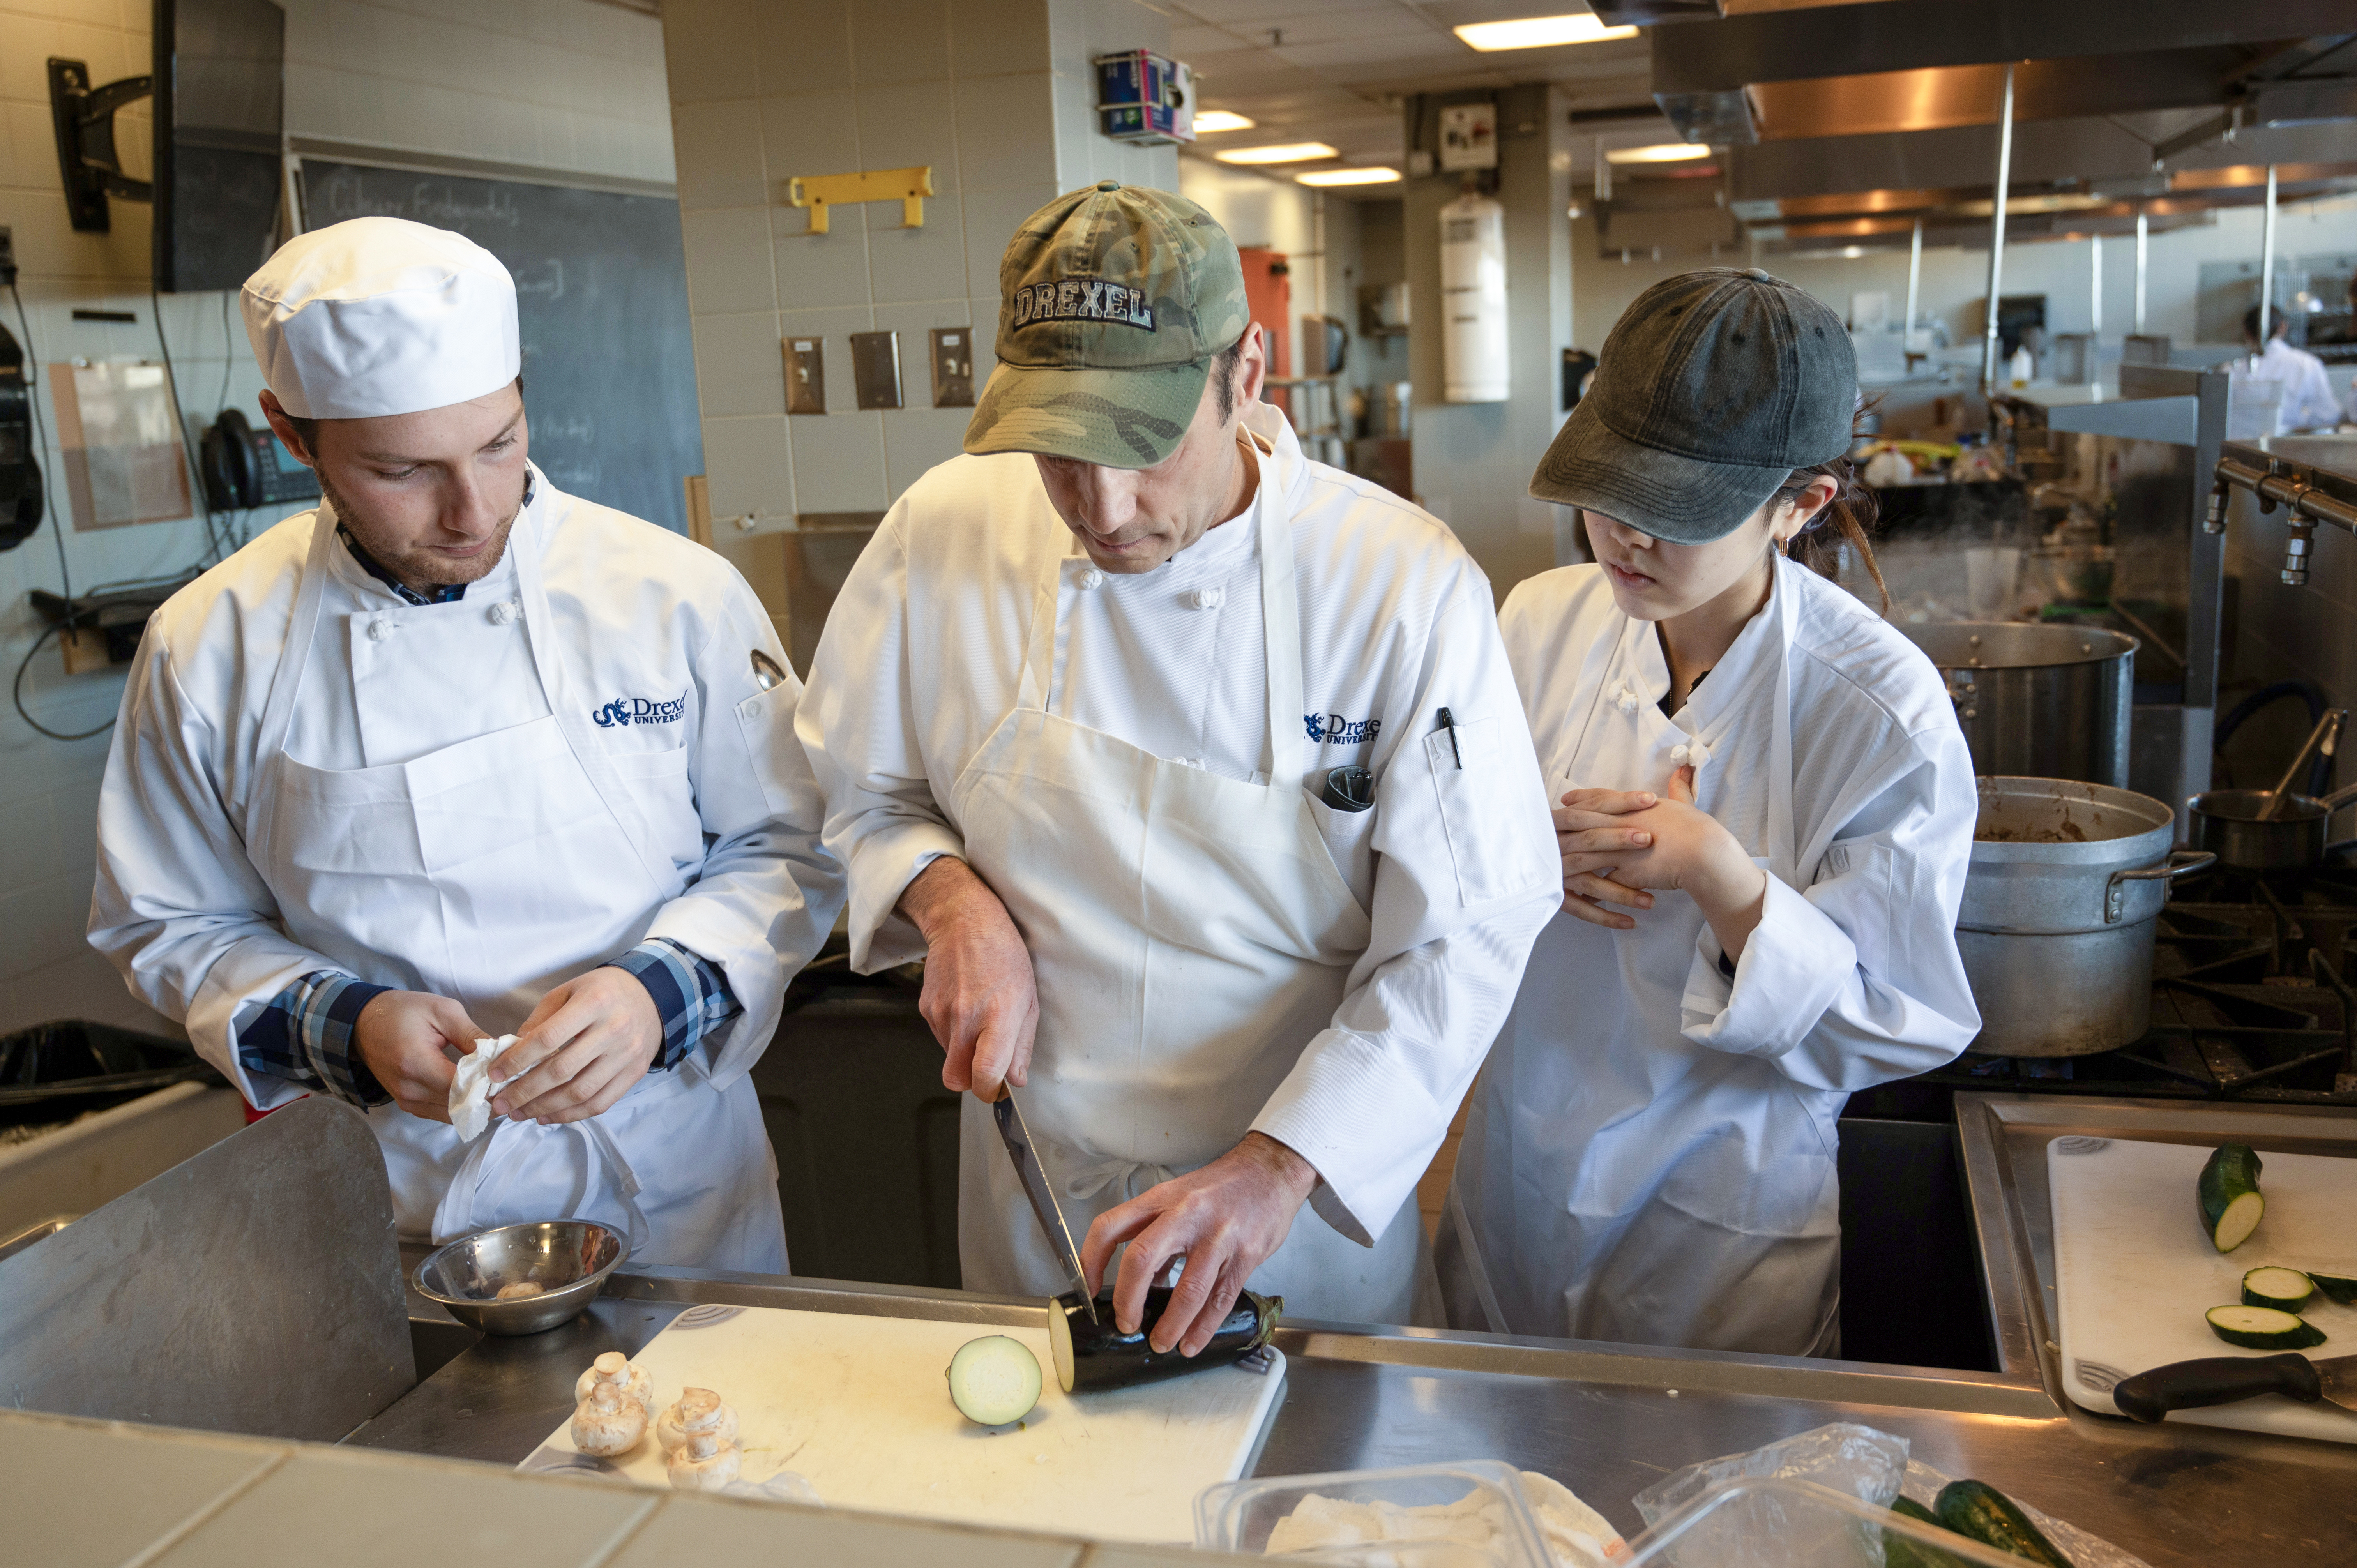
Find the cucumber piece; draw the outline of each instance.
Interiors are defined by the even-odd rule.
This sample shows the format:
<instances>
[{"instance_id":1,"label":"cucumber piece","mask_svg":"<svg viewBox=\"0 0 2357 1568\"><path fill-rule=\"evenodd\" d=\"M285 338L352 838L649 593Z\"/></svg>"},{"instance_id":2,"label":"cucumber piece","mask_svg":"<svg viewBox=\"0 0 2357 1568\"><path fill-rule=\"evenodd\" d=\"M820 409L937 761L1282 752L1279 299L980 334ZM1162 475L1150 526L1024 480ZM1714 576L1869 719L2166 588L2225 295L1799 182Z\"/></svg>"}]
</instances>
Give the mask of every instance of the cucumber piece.
<instances>
[{"instance_id":1,"label":"cucumber piece","mask_svg":"<svg viewBox=\"0 0 2357 1568\"><path fill-rule=\"evenodd\" d=\"M1937 1496L1934 1510L1937 1520L1944 1527L2044 1568L2073 1568L2068 1558L2050 1543L2011 1500L1993 1487L1978 1480L1966 1479L1951 1482Z\"/></svg>"},{"instance_id":2,"label":"cucumber piece","mask_svg":"<svg viewBox=\"0 0 2357 1568\"><path fill-rule=\"evenodd\" d=\"M1887 1530L1883 1535L1884 1568L1965 1568L1961 1558L1934 1545ZM1889 1510L1914 1522L1944 1531L1946 1528L1925 1507L1902 1496L1893 1500Z\"/></svg>"},{"instance_id":3,"label":"cucumber piece","mask_svg":"<svg viewBox=\"0 0 2357 1568\"><path fill-rule=\"evenodd\" d=\"M2243 1244L2257 1228L2264 1213L2264 1199L2259 1184L2262 1163L2257 1154L2246 1144L2226 1144L2212 1150L2197 1180L2197 1199L2204 1227L2218 1252L2229 1252Z\"/></svg>"},{"instance_id":4,"label":"cucumber piece","mask_svg":"<svg viewBox=\"0 0 2357 1568\"><path fill-rule=\"evenodd\" d=\"M2272 1308L2248 1305L2227 1305L2210 1308L2204 1316L2212 1331L2222 1341L2244 1348L2279 1350L2298 1350L2324 1343L2328 1336L2294 1314Z\"/></svg>"},{"instance_id":5,"label":"cucumber piece","mask_svg":"<svg viewBox=\"0 0 2357 1568\"><path fill-rule=\"evenodd\" d=\"M2269 1265L2246 1272L2242 1280L2241 1297L2243 1305L2271 1308L2298 1316L2313 1298L2317 1288L2310 1277L2299 1271Z\"/></svg>"},{"instance_id":6,"label":"cucumber piece","mask_svg":"<svg viewBox=\"0 0 2357 1568\"><path fill-rule=\"evenodd\" d=\"M2308 1275L2319 1291L2331 1300L2343 1305L2357 1305L2357 1276L2347 1276L2315 1273L2311 1270Z\"/></svg>"},{"instance_id":7,"label":"cucumber piece","mask_svg":"<svg viewBox=\"0 0 2357 1568\"><path fill-rule=\"evenodd\" d=\"M999 1426L1020 1421L1036 1407L1044 1385L1043 1374L1035 1354L1022 1343L1004 1335L974 1339L961 1347L947 1368L946 1376L952 1402L966 1419L984 1426Z\"/></svg>"}]
</instances>

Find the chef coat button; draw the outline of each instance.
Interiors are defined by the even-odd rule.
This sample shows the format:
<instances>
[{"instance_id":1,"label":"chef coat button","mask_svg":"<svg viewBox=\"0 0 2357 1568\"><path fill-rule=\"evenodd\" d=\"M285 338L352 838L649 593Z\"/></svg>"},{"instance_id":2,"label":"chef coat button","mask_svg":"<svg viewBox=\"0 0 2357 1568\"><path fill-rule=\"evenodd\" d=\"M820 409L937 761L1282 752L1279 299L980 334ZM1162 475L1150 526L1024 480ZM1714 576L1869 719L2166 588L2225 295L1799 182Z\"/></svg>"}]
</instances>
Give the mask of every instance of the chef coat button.
<instances>
[{"instance_id":1,"label":"chef coat button","mask_svg":"<svg viewBox=\"0 0 2357 1568\"><path fill-rule=\"evenodd\" d=\"M500 601L490 607L490 618L493 624L502 626L510 625L518 618L519 607L511 601Z\"/></svg>"},{"instance_id":2,"label":"chef coat button","mask_svg":"<svg viewBox=\"0 0 2357 1568\"><path fill-rule=\"evenodd\" d=\"M1224 603L1224 589L1217 586L1197 588L1190 596L1191 605L1198 609L1216 609Z\"/></svg>"},{"instance_id":3,"label":"chef coat button","mask_svg":"<svg viewBox=\"0 0 2357 1568\"><path fill-rule=\"evenodd\" d=\"M1105 575L1100 570L1092 567L1082 572L1077 578L1077 585L1084 590L1094 590L1102 586L1105 579Z\"/></svg>"},{"instance_id":4,"label":"chef coat button","mask_svg":"<svg viewBox=\"0 0 2357 1568\"><path fill-rule=\"evenodd\" d=\"M1682 763L1685 762L1689 756L1689 746L1682 744L1672 747L1671 757L1674 762Z\"/></svg>"},{"instance_id":5,"label":"chef coat button","mask_svg":"<svg viewBox=\"0 0 2357 1568\"><path fill-rule=\"evenodd\" d=\"M384 618L379 617L371 619L368 626L367 634L371 641L382 641L389 635L391 628L390 623Z\"/></svg>"}]
</instances>

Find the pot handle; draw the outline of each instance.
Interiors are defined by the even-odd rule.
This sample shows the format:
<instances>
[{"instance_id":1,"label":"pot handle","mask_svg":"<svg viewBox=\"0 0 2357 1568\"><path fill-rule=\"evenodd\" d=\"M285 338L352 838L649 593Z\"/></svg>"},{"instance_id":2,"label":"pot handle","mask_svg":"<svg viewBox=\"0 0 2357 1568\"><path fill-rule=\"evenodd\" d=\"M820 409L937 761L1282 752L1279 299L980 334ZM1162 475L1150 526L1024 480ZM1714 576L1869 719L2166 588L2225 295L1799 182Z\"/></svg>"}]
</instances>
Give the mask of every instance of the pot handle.
<instances>
[{"instance_id":1,"label":"pot handle","mask_svg":"<svg viewBox=\"0 0 2357 1568\"><path fill-rule=\"evenodd\" d=\"M2106 884L2104 911L2105 924L2116 924L2123 915L2126 882L2161 880L2173 882L2176 878L2211 868L2216 862L2217 854L2207 851L2173 851L2166 863L2152 867L2123 870L2113 873Z\"/></svg>"}]
</instances>

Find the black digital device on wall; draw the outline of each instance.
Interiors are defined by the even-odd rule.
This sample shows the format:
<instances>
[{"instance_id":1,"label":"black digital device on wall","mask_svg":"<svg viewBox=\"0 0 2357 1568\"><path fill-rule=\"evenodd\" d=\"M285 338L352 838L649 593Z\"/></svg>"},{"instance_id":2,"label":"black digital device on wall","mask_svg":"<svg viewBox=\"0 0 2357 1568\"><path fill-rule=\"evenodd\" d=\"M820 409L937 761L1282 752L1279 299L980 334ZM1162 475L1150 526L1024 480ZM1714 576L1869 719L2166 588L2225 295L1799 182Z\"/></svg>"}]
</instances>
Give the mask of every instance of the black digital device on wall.
<instances>
[{"instance_id":1,"label":"black digital device on wall","mask_svg":"<svg viewBox=\"0 0 2357 1568\"><path fill-rule=\"evenodd\" d=\"M16 547L38 528L43 515L44 489L31 414L31 392L24 373L24 355L16 338L5 327L0 327L0 552Z\"/></svg>"},{"instance_id":2,"label":"black digital device on wall","mask_svg":"<svg viewBox=\"0 0 2357 1568\"><path fill-rule=\"evenodd\" d=\"M244 510L317 499L320 493L314 472L290 456L269 427L255 430L240 410L225 409L215 424L204 432L199 444L201 470L209 501L215 510Z\"/></svg>"},{"instance_id":3,"label":"black digital device on wall","mask_svg":"<svg viewBox=\"0 0 2357 1568\"><path fill-rule=\"evenodd\" d=\"M154 279L160 292L238 289L274 249L283 188L283 81L285 12L270 0L154 0Z\"/></svg>"}]
</instances>

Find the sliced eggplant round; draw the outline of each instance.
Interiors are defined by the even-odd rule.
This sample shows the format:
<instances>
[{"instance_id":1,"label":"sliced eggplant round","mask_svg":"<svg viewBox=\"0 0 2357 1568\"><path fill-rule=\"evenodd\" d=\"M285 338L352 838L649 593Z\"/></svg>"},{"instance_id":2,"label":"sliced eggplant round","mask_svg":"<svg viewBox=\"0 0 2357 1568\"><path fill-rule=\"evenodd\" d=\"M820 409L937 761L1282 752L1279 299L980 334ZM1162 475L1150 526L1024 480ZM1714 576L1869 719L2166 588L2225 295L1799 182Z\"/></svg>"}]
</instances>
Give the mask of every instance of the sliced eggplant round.
<instances>
[{"instance_id":1,"label":"sliced eggplant round","mask_svg":"<svg viewBox=\"0 0 2357 1568\"><path fill-rule=\"evenodd\" d=\"M2273 1308L2245 1305L2227 1305L2210 1308L2204 1316L2213 1333L2224 1342L2244 1348L2277 1350L2298 1350L2323 1343L2328 1337L2298 1316Z\"/></svg>"},{"instance_id":2,"label":"sliced eggplant round","mask_svg":"<svg viewBox=\"0 0 2357 1568\"><path fill-rule=\"evenodd\" d=\"M1043 1374L1034 1353L1022 1343L1004 1335L974 1339L961 1347L949 1365L946 1374L952 1401L965 1418L984 1426L1000 1426L1024 1419L1036 1407L1043 1387Z\"/></svg>"},{"instance_id":3,"label":"sliced eggplant round","mask_svg":"<svg viewBox=\"0 0 2357 1568\"><path fill-rule=\"evenodd\" d=\"M1148 1338L1174 1294L1168 1287L1150 1288L1137 1333L1124 1335L1115 1326L1112 1294L1109 1291L1095 1297L1096 1320L1092 1322L1078 1291L1065 1294L1049 1304L1049 1320L1051 1348L1060 1385L1066 1392L1087 1392L1131 1387L1232 1363L1266 1345L1277 1328L1284 1300L1244 1290L1203 1351L1189 1359L1177 1348L1157 1353Z\"/></svg>"},{"instance_id":4,"label":"sliced eggplant round","mask_svg":"<svg viewBox=\"0 0 2357 1568\"><path fill-rule=\"evenodd\" d=\"M2197 1180L2197 1202L2202 1220L2217 1251L2228 1252L2242 1245L2259 1226L2266 1206L2259 1184L2263 1163L2257 1154L2246 1144L2228 1144L2217 1147L2208 1158Z\"/></svg>"},{"instance_id":5,"label":"sliced eggplant round","mask_svg":"<svg viewBox=\"0 0 2357 1568\"><path fill-rule=\"evenodd\" d=\"M2288 1268L2267 1266L2246 1271L2241 1284L2242 1304L2247 1306L2268 1307L2298 1316L2313 1298L2317 1288L2309 1275Z\"/></svg>"}]
</instances>

